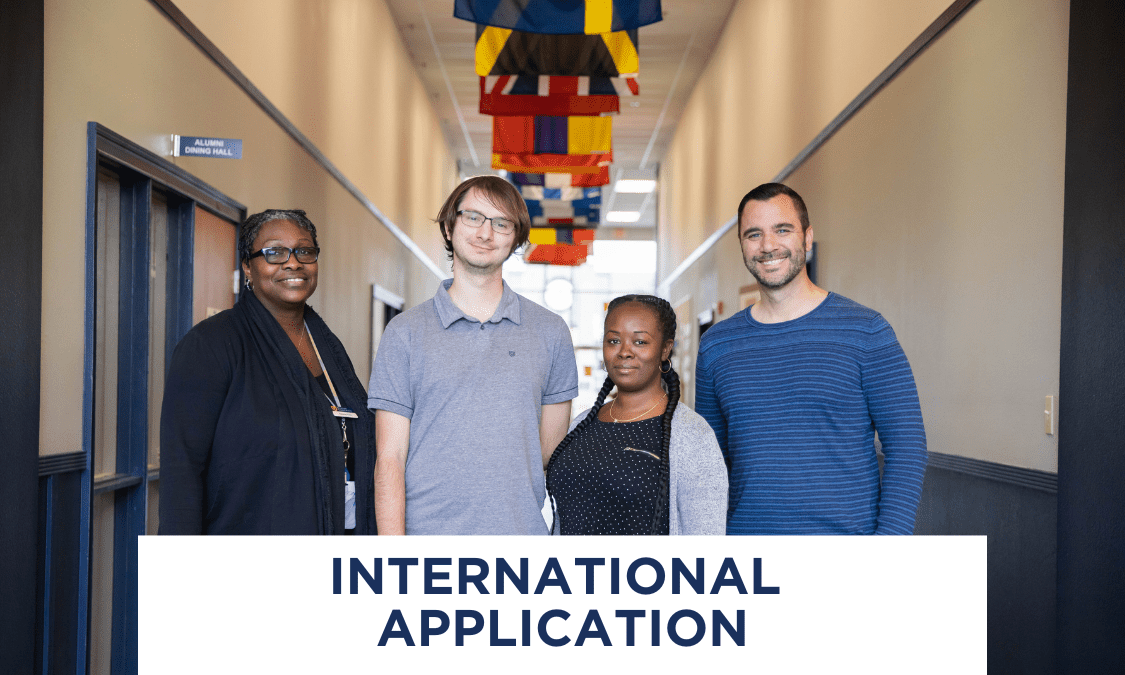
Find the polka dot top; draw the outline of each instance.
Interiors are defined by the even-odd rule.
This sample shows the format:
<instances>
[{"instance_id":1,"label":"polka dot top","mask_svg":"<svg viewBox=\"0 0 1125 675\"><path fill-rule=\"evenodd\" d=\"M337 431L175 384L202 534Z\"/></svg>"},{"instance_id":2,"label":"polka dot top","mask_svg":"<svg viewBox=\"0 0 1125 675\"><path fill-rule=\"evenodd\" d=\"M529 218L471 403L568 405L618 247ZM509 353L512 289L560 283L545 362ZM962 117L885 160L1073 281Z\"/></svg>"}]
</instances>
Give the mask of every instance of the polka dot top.
<instances>
[{"instance_id":1,"label":"polka dot top","mask_svg":"<svg viewBox=\"0 0 1125 675\"><path fill-rule=\"evenodd\" d=\"M621 423L604 422L596 418L569 444L555 461L547 478L548 485L556 503L561 535L652 535L653 514L660 487L660 458L663 415L640 421ZM666 508L658 534L667 535L669 530Z\"/></svg>"}]
</instances>

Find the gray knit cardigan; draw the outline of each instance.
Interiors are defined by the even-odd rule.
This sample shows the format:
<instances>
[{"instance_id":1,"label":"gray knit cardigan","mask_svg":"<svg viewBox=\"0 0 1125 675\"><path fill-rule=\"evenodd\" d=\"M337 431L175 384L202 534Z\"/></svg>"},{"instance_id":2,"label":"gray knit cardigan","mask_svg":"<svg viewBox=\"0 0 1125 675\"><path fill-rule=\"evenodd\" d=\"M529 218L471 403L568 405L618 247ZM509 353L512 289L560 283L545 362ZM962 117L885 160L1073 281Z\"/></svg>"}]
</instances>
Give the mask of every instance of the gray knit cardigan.
<instances>
[{"instance_id":1,"label":"gray knit cardigan","mask_svg":"<svg viewBox=\"0 0 1125 675\"><path fill-rule=\"evenodd\" d=\"M725 535L728 498L728 479L726 467L713 430L705 420L681 401L673 412L669 464L669 534L674 535ZM569 430L573 430L589 413L588 409L578 415L571 423ZM552 534L559 534L557 524L552 524Z\"/></svg>"}]
</instances>

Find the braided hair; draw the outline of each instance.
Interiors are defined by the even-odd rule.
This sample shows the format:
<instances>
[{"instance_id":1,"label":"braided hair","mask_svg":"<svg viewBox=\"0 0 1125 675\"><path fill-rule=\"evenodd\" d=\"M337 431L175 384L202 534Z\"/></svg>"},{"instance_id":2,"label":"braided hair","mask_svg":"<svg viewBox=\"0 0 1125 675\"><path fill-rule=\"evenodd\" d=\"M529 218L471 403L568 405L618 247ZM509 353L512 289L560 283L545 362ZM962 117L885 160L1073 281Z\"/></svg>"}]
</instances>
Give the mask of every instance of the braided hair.
<instances>
[{"instance_id":1,"label":"braided hair","mask_svg":"<svg viewBox=\"0 0 1125 675\"><path fill-rule=\"evenodd\" d=\"M680 384L678 375L669 361L668 371L661 370L661 378L668 390L668 401L663 415L661 436L662 446L659 489L653 512L652 534L659 534L663 523L669 511L669 487L670 483L669 458L672 417L680 397ZM643 304L655 311L661 335L661 345L675 338L677 323L676 315L669 302L656 296L632 294L616 298L608 304L607 318L618 306L632 302ZM577 436L596 418L608 395L615 385L611 376L607 376L589 413L559 444L548 462L545 474L549 474L557 459ZM552 495L551 500L554 521L557 526L557 516Z\"/></svg>"},{"instance_id":2,"label":"braided hair","mask_svg":"<svg viewBox=\"0 0 1125 675\"><path fill-rule=\"evenodd\" d=\"M239 229L237 247L240 262L247 262L252 252L251 248L261 229L265 224L275 221L290 221L310 233L314 246L318 246L316 227L307 216L305 210L295 209L269 209L249 216Z\"/></svg>"}]
</instances>

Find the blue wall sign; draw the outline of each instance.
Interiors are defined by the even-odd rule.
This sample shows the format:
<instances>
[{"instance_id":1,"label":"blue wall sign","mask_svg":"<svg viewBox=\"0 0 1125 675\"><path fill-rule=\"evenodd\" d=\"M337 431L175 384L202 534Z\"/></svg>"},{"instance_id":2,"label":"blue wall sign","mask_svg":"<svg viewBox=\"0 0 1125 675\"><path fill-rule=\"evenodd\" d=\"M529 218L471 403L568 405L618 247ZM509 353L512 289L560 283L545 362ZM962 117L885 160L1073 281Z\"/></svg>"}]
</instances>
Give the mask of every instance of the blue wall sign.
<instances>
[{"instance_id":1,"label":"blue wall sign","mask_svg":"<svg viewBox=\"0 0 1125 675\"><path fill-rule=\"evenodd\" d=\"M194 156L218 158L240 159L242 155L242 139L230 139L184 136L174 135L174 156Z\"/></svg>"}]
</instances>

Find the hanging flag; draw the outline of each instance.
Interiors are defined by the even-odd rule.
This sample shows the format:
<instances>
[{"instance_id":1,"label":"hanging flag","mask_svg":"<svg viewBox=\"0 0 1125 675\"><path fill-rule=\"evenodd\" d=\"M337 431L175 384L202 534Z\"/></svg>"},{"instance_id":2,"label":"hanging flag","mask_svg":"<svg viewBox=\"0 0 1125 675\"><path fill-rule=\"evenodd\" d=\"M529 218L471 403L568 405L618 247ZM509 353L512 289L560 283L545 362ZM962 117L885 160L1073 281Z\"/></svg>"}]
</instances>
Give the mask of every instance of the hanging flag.
<instances>
[{"instance_id":1,"label":"hanging flag","mask_svg":"<svg viewBox=\"0 0 1125 675\"><path fill-rule=\"evenodd\" d=\"M563 116L612 114L620 112L620 96L640 95L637 78L585 77L539 75L501 76L480 77L480 92L479 113L487 115L538 115Z\"/></svg>"},{"instance_id":2,"label":"hanging flag","mask_svg":"<svg viewBox=\"0 0 1125 675\"><path fill-rule=\"evenodd\" d=\"M592 199L568 200L525 200L526 205L533 225L554 224L586 224L597 225L600 219L600 196Z\"/></svg>"},{"instance_id":3,"label":"hanging flag","mask_svg":"<svg viewBox=\"0 0 1125 675\"><path fill-rule=\"evenodd\" d=\"M557 218L550 218L540 216L531 218L531 224L536 227L545 227L570 228L579 227L583 228L598 227L600 223L596 217L589 219L585 217Z\"/></svg>"},{"instance_id":4,"label":"hanging flag","mask_svg":"<svg viewBox=\"0 0 1125 675\"><path fill-rule=\"evenodd\" d=\"M529 210L529 215L544 215L550 217L564 217L585 216L590 212L596 213L601 205L600 198L573 200L525 200Z\"/></svg>"},{"instance_id":5,"label":"hanging flag","mask_svg":"<svg viewBox=\"0 0 1125 675\"><path fill-rule=\"evenodd\" d=\"M600 222L600 206L566 208L559 205L544 205L540 202L529 202L528 207L531 220L533 226L580 226L597 227Z\"/></svg>"},{"instance_id":6,"label":"hanging flag","mask_svg":"<svg viewBox=\"0 0 1125 675\"><path fill-rule=\"evenodd\" d=\"M561 244L590 246L595 238L595 230L591 229L557 228L538 228L534 227L529 230L529 243L535 245L548 245Z\"/></svg>"},{"instance_id":7,"label":"hanging flag","mask_svg":"<svg viewBox=\"0 0 1125 675\"><path fill-rule=\"evenodd\" d=\"M577 266L585 263L589 254L586 246L561 244L530 245L524 255L524 262L530 264L551 264L563 266Z\"/></svg>"},{"instance_id":8,"label":"hanging flag","mask_svg":"<svg viewBox=\"0 0 1125 675\"><path fill-rule=\"evenodd\" d=\"M574 187L553 188L529 185L521 185L516 187L525 200L561 200L565 201L586 200L600 204L601 189L597 187L590 188Z\"/></svg>"},{"instance_id":9,"label":"hanging flag","mask_svg":"<svg viewBox=\"0 0 1125 675\"><path fill-rule=\"evenodd\" d=\"M593 35L544 35L478 25L475 57L477 74L481 76L498 75L534 75L608 77L635 76L639 69L637 30L618 31Z\"/></svg>"},{"instance_id":10,"label":"hanging flag","mask_svg":"<svg viewBox=\"0 0 1125 675\"><path fill-rule=\"evenodd\" d=\"M611 152L612 118L587 116L573 117L539 116L493 116L493 154L554 154L577 155L604 153Z\"/></svg>"},{"instance_id":11,"label":"hanging flag","mask_svg":"<svg viewBox=\"0 0 1125 675\"><path fill-rule=\"evenodd\" d=\"M529 244L524 253L524 262L531 263L565 265L575 266L584 263L591 251L595 230L585 229L551 228L531 228L529 235Z\"/></svg>"},{"instance_id":12,"label":"hanging flag","mask_svg":"<svg viewBox=\"0 0 1125 675\"><path fill-rule=\"evenodd\" d=\"M511 172L531 172L573 174L598 174L613 161L613 155L611 151L605 153L581 154L493 153L490 167Z\"/></svg>"},{"instance_id":13,"label":"hanging flag","mask_svg":"<svg viewBox=\"0 0 1125 675\"><path fill-rule=\"evenodd\" d=\"M456 0L454 14L456 18L490 26L541 34L595 34L636 28L662 21L660 0L571 0L567 2L556 2L521 0Z\"/></svg>"},{"instance_id":14,"label":"hanging flag","mask_svg":"<svg viewBox=\"0 0 1125 675\"><path fill-rule=\"evenodd\" d=\"M518 186L541 186L549 188L582 187L597 187L609 184L609 176L608 167L602 167L597 173L585 174L547 173L514 171L509 173L509 180Z\"/></svg>"}]
</instances>

